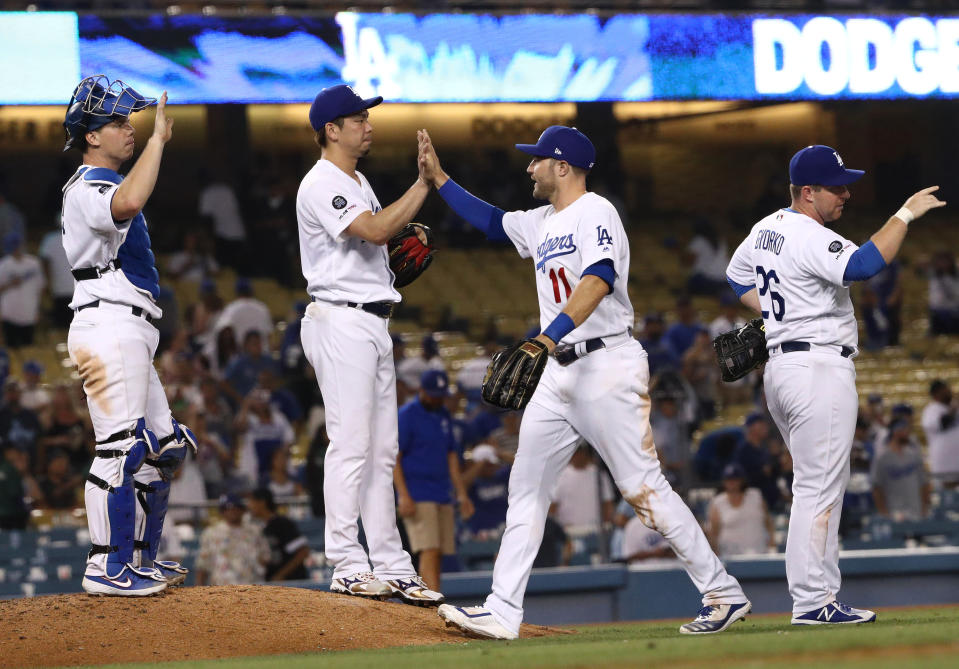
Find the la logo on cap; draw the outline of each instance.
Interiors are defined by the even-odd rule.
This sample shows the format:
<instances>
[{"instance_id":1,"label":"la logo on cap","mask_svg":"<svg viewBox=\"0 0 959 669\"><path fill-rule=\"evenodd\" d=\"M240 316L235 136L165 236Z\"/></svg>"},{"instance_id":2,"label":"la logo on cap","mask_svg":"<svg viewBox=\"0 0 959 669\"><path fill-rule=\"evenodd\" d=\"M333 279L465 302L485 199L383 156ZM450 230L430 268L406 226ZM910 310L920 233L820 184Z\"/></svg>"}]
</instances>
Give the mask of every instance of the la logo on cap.
<instances>
[{"instance_id":1,"label":"la logo on cap","mask_svg":"<svg viewBox=\"0 0 959 669\"><path fill-rule=\"evenodd\" d=\"M839 166L844 168L844 164L841 158L838 153L834 151L833 153L836 158L839 165Z\"/></svg>"},{"instance_id":2,"label":"la logo on cap","mask_svg":"<svg viewBox=\"0 0 959 669\"><path fill-rule=\"evenodd\" d=\"M555 149L554 147L554 153L557 155L562 155L562 150L561 152L560 148L556 147Z\"/></svg>"}]
</instances>

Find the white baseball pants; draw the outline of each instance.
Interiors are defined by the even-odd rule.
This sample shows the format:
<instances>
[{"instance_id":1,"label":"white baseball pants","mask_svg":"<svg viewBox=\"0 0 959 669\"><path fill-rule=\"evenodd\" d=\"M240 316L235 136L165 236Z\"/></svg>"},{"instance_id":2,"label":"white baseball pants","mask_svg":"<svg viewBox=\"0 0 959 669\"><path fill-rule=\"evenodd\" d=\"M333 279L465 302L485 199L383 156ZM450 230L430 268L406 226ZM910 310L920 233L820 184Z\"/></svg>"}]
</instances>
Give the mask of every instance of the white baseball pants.
<instances>
[{"instance_id":1,"label":"white baseball pants","mask_svg":"<svg viewBox=\"0 0 959 669\"><path fill-rule=\"evenodd\" d=\"M551 358L522 419L517 453L510 477L506 528L494 567L492 592L484 604L507 629L518 633L523 616L523 599L532 565L541 543L551 495L559 475L572 456L580 436L596 448L613 475L617 487L636 510L644 524L665 536L703 598L703 604L741 603L747 600L737 581L729 575L712 550L696 518L662 475L649 423L648 366L645 350L630 335L626 334L604 339L613 343L564 367Z\"/></svg>"},{"instance_id":2,"label":"white baseball pants","mask_svg":"<svg viewBox=\"0 0 959 669\"><path fill-rule=\"evenodd\" d=\"M398 449L396 378L387 320L354 308L313 302L308 307L302 321L301 338L306 357L315 370L325 406L327 431L330 441L324 462L325 550L328 561L334 565L333 578L343 578L359 572L369 572L371 561L374 574L382 580L407 577L415 574L410 557L403 549L396 523L393 475ZM358 540L358 518L362 521L369 552L369 558Z\"/></svg>"},{"instance_id":3,"label":"white baseball pants","mask_svg":"<svg viewBox=\"0 0 959 669\"><path fill-rule=\"evenodd\" d=\"M765 393L769 410L793 459L794 478L792 487L793 497L786 546L786 572L795 615L824 606L836 599L841 582L838 560L839 547L838 534L843 497L850 474L850 456L858 410L854 362L830 351L800 351L788 353L773 353L764 371Z\"/></svg>"},{"instance_id":4,"label":"white baseball pants","mask_svg":"<svg viewBox=\"0 0 959 669\"><path fill-rule=\"evenodd\" d=\"M172 432L171 415L167 399L153 364L153 359L159 339L159 331L143 318L132 315L130 306L101 301L99 307L85 309L75 314L68 333L68 352L83 381L88 407L97 441L101 441L116 433L133 428L140 417L145 418L147 427L161 438ZM109 545L111 532L107 506L109 493L88 481L85 486L85 503L92 544ZM124 458L97 458L93 462L90 472L116 488L122 484ZM86 574L103 576L107 554L97 554L88 560ZM135 475L136 481L149 482L158 478L152 466L144 464ZM134 442L134 437L97 447L110 450L127 450ZM130 513L140 513L139 506L134 504L138 509L130 508Z\"/></svg>"}]
</instances>

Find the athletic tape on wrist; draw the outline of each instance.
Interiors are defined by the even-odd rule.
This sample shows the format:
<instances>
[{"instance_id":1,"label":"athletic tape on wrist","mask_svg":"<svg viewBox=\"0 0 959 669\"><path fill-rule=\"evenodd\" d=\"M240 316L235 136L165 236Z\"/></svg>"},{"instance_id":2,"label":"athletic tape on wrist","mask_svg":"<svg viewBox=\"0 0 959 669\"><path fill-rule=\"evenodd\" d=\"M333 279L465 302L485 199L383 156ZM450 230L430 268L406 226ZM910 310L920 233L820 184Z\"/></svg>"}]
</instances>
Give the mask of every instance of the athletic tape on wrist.
<instances>
[{"instance_id":1,"label":"athletic tape on wrist","mask_svg":"<svg viewBox=\"0 0 959 669\"><path fill-rule=\"evenodd\" d=\"M914 220L915 216L907 207L901 207L894 215L894 217L898 218L908 225L910 223Z\"/></svg>"}]
</instances>

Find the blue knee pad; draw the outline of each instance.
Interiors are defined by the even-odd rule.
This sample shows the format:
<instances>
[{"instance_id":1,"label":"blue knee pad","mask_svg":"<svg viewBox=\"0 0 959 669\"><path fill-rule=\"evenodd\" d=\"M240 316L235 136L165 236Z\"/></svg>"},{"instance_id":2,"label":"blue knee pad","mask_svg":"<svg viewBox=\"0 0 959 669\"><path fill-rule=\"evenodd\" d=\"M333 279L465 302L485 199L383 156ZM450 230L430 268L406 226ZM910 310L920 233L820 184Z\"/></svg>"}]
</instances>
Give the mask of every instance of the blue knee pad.
<instances>
[{"instance_id":1,"label":"blue knee pad","mask_svg":"<svg viewBox=\"0 0 959 669\"><path fill-rule=\"evenodd\" d=\"M140 468L145 460L147 449L147 442L138 436L124 457L122 481L120 486L112 488L107 496L107 509L110 528L109 550L107 560L107 575L117 575L123 567L133 559L135 524L134 475Z\"/></svg>"}]
</instances>

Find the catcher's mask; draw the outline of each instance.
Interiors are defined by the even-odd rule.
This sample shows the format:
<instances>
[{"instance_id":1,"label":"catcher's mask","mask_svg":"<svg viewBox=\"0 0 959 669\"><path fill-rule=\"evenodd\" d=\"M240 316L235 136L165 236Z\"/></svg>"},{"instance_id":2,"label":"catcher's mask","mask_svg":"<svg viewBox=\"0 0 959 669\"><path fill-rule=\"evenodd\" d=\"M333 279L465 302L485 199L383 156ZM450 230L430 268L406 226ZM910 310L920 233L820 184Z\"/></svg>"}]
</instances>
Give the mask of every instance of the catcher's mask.
<instances>
[{"instance_id":1,"label":"catcher's mask","mask_svg":"<svg viewBox=\"0 0 959 669\"><path fill-rule=\"evenodd\" d=\"M84 78L74 90L63 123L65 130L66 139L63 151L69 150L79 138L83 137L85 133L99 128L118 118L126 118L131 114L146 108L156 103L158 99L145 97L118 79L112 82L103 74Z\"/></svg>"}]
</instances>

